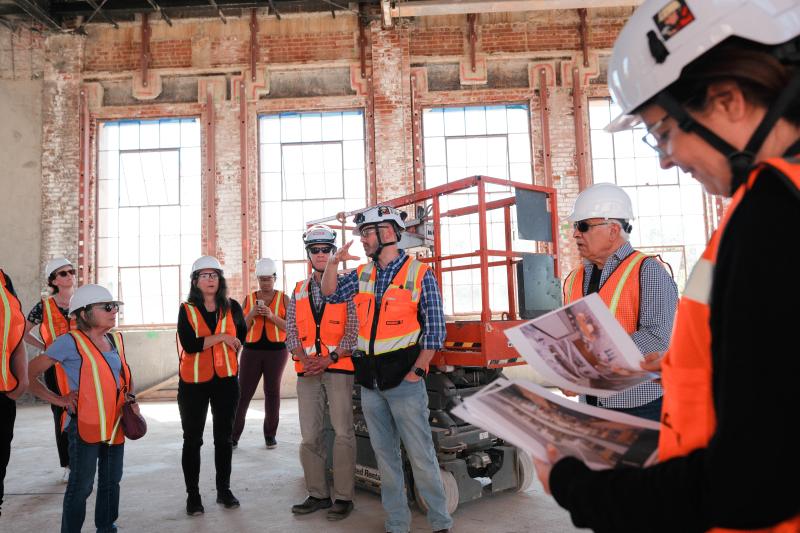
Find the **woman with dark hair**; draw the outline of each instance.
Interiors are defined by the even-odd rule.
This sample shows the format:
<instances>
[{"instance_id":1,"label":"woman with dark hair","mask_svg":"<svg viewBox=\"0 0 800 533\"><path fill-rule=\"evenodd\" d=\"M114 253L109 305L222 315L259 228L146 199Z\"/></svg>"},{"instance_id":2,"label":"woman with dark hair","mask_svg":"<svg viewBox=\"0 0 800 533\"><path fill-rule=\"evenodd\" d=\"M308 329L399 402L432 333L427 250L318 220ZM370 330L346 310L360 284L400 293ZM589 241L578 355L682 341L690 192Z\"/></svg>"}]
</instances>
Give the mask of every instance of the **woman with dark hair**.
<instances>
[{"instance_id":1,"label":"woman with dark hair","mask_svg":"<svg viewBox=\"0 0 800 533\"><path fill-rule=\"evenodd\" d=\"M178 401L183 431L182 465L187 493L186 513L192 516L203 514L204 510L199 489L200 455L202 440L209 404L212 413L215 455L217 502L229 509L238 508L240 504L230 489L232 450L232 430L239 397L238 366L238 354L246 335L247 329L241 307L237 301L227 298L227 288L221 264L215 257L202 256L192 266L191 288L186 302L181 305L178 318L179 358L179 378Z\"/></svg>"},{"instance_id":2,"label":"woman with dark hair","mask_svg":"<svg viewBox=\"0 0 800 533\"><path fill-rule=\"evenodd\" d=\"M692 272L678 306L671 345L664 359L651 360L651 369L661 368L664 393L658 464L645 469L625 468L594 472L576 457L559 458L551 448L549 462L536 461L539 478L558 503L570 511L574 525L604 532L686 532L746 530L793 533L800 531L800 497L796 487L800 472L797 378L800 372L795 335L797 312L791 310L800 297L800 289L792 276L800 262L794 226L800 207L800 0L761 2L734 0L649 0L637 9L618 37L608 71L609 86L624 115L612 122L608 131L617 132L643 122L647 128L646 142L656 150L663 168L678 167L700 181L708 193L729 198L722 221Z\"/></svg>"},{"instance_id":3,"label":"woman with dark hair","mask_svg":"<svg viewBox=\"0 0 800 533\"><path fill-rule=\"evenodd\" d=\"M248 329L246 341L241 358L241 370L240 374L241 396L237 411L233 434L233 442L236 447L244 429L247 410L259 382L263 378L264 400L264 413L263 432L266 448L273 449L278 445L275 438L279 422L280 398L280 384L288 357L285 341L286 337L286 311L289 301L288 297L281 291L275 289L277 270L274 260L262 257L257 263L255 272L260 289L249 294L245 301L244 311Z\"/></svg>"},{"instance_id":4,"label":"woman with dark hair","mask_svg":"<svg viewBox=\"0 0 800 533\"><path fill-rule=\"evenodd\" d=\"M61 335L75 328L75 321L69 317L69 303L77 285L76 270L68 258L54 258L47 262L44 272L50 292L50 296L45 297L32 308L27 317L25 342L38 350L43 352ZM68 435L63 431L66 414L66 409L52 403L51 408L53 415L56 441L60 464L64 471L61 482L67 483L69 475ZM47 369L44 374L44 382L48 389L58 395L65 395L69 393L67 377L61 365L57 363Z\"/></svg>"},{"instance_id":5,"label":"woman with dark hair","mask_svg":"<svg viewBox=\"0 0 800 533\"><path fill-rule=\"evenodd\" d=\"M77 289L70 302L70 314L76 318L76 328L57 338L44 352L30 362L30 391L39 398L68 410L65 432L68 436L70 472L66 490L64 494L61 533L80 533L85 518L86 504L97 476L97 492L95 508L95 525L98 533L117 532L115 522L119 514L120 484L123 472L124 440L125 436L121 422L122 407L133 388L131 372L126 360L122 335L118 332L110 333L116 324L117 313L122 302L116 301L107 289L98 285L88 284ZM56 363L61 364L68 378L69 392L62 395L47 388L36 378Z\"/></svg>"}]
</instances>

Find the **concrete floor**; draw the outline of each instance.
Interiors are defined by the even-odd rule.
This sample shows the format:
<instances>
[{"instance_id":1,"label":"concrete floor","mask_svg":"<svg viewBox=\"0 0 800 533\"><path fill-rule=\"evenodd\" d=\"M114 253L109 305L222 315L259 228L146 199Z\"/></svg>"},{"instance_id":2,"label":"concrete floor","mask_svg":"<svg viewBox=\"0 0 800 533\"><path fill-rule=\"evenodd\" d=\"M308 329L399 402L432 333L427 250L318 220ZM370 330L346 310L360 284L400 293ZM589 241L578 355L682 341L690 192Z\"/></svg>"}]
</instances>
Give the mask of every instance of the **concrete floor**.
<instances>
[{"instance_id":1,"label":"concrete floor","mask_svg":"<svg viewBox=\"0 0 800 533\"><path fill-rule=\"evenodd\" d=\"M277 449L266 450L260 431L263 412L251 405L244 434L234 455L232 489L243 505L237 510L227 510L215 503L213 453L210 414L204 439L201 486L206 512L200 518L185 515L185 494L180 464L181 434L177 405L173 402L143 403L142 410L148 421L150 431L143 440L126 442L124 473L121 490L119 529L128 532L319 532L382 532L384 516L378 495L358 490L356 496L356 509L348 519L337 523L327 522L323 511L303 517L293 516L289 508L306 496L297 452L300 439L296 399L283 399ZM51 413L47 406L19 406L5 488L6 496L0 519L0 531L27 532L58 531L64 488L54 443ZM572 526L568 514L542 493L540 485L536 482L524 493L506 493L464 504L454 514L454 531L461 533L566 533L580 531ZM425 518L414 506L412 532L431 531ZM90 497L84 531L93 531L94 494Z\"/></svg>"}]
</instances>

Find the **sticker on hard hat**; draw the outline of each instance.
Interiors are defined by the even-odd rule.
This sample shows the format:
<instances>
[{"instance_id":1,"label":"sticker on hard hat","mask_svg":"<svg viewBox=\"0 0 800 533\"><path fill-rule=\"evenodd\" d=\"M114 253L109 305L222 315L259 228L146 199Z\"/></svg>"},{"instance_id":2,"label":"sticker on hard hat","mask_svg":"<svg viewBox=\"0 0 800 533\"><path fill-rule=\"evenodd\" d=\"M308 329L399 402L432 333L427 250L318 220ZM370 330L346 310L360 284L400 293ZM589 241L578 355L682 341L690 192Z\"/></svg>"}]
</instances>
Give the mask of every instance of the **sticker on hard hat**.
<instances>
[{"instance_id":1,"label":"sticker on hard hat","mask_svg":"<svg viewBox=\"0 0 800 533\"><path fill-rule=\"evenodd\" d=\"M666 41L675 35L695 20L694 15L685 2L685 0L671 0L660 10L653 17L662 38Z\"/></svg>"}]
</instances>

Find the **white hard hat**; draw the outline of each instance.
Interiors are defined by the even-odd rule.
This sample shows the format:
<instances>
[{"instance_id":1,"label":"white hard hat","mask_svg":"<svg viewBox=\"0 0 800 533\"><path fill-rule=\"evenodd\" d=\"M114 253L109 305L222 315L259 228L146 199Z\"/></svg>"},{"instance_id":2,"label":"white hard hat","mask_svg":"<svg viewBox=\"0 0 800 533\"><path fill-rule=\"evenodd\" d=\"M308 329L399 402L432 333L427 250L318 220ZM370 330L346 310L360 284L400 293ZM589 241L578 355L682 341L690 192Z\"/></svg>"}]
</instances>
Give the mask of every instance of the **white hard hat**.
<instances>
[{"instance_id":1,"label":"white hard hat","mask_svg":"<svg viewBox=\"0 0 800 533\"><path fill-rule=\"evenodd\" d=\"M45 266L44 270L44 274L45 278L49 278L52 273L62 267L67 266L73 266L71 261L66 258L61 257L59 258L54 258L48 261Z\"/></svg>"},{"instance_id":2,"label":"white hard hat","mask_svg":"<svg viewBox=\"0 0 800 533\"><path fill-rule=\"evenodd\" d=\"M316 244L330 244L335 246L336 232L326 225L319 225L315 225L308 229L303 235L304 244L306 248L311 245Z\"/></svg>"},{"instance_id":3,"label":"white hard hat","mask_svg":"<svg viewBox=\"0 0 800 533\"><path fill-rule=\"evenodd\" d=\"M405 229L405 225L404 221L408 214L393 207L382 205L377 206L371 207L362 212L355 215L354 221L359 231L365 225L376 225L382 222L391 222L396 225L398 232Z\"/></svg>"},{"instance_id":4,"label":"white hard hat","mask_svg":"<svg viewBox=\"0 0 800 533\"><path fill-rule=\"evenodd\" d=\"M256 266L255 273L257 277L266 276L271 276L277 274L277 270L275 262L269 258L262 258L257 261Z\"/></svg>"},{"instance_id":5,"label":"white hard hat","mask_svg":"<svg viewBox=\"0 0 800 533\"><path fill-rule=\"evenodd\" d=\"M92 304L113 302L122 305L121 301L115 300L109 290L102 286L94 284L87 284L76 289L70 300L69 309L69 313L73 314L80 309Z\"/></svg>"},{"instance_id":6,"label":"white hard hat","mask_svg":"<svg viewBox=\"0 0 800 533\"><path fill-rule=\"evenodd\" d=\"M635 11L620 33L615 43L608 69L608 85L614 100L622 109L622 114L608 125L607 131L614 132L631 128L641 120L634 115L638 108L678 79L684 67L727 38L734 36L767 45L778 45L800 35L800 0L766 1L736 0L648 0Z\"/></svg>"},{"instance_id":7,"label":"white hard hat","mask_svg":"<svg viewBox=\"0 0 800 533\"><path fill-rule=\"evenodd\" d=\"M609 183L601 183L590 186L583 191L577 196L572 212L566 220L577 221L593 218L620 219L630 220L634 218L631 200L627 193L619 186Z\"/></svg>"},{"instance_id":8,"label":"white hard hat","mask_svg":"<svg viewBox=\"0 0 800 533\"><path fill-rule=\"evenodd\" d=\"M192 266L192 274L200 270L207 269L213 269L222 272L223 270L222 266L218 260L218 259L212 256L202 256L195 261Z\"/></svg>"}]
</instances>

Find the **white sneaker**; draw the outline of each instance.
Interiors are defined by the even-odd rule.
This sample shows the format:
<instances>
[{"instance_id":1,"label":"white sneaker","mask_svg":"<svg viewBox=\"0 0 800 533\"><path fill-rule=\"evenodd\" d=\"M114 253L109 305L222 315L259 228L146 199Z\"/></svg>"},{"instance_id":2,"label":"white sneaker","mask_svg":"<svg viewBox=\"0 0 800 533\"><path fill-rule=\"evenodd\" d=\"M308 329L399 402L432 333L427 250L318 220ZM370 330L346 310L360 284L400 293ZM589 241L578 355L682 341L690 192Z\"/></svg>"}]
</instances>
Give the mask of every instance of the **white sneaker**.
<instances>
[{"instance_id":1,"label":"white sneaker","mask_svg":"<svg viewBox=\"0 0 800 533\"><path fill-rule=\"evenodd\" d=\"M64 468L63 476L62 474L61 482L66 484L68 481L70 473L70 469L68 465L67 467Z\"/></svg>"}]
</instances>

